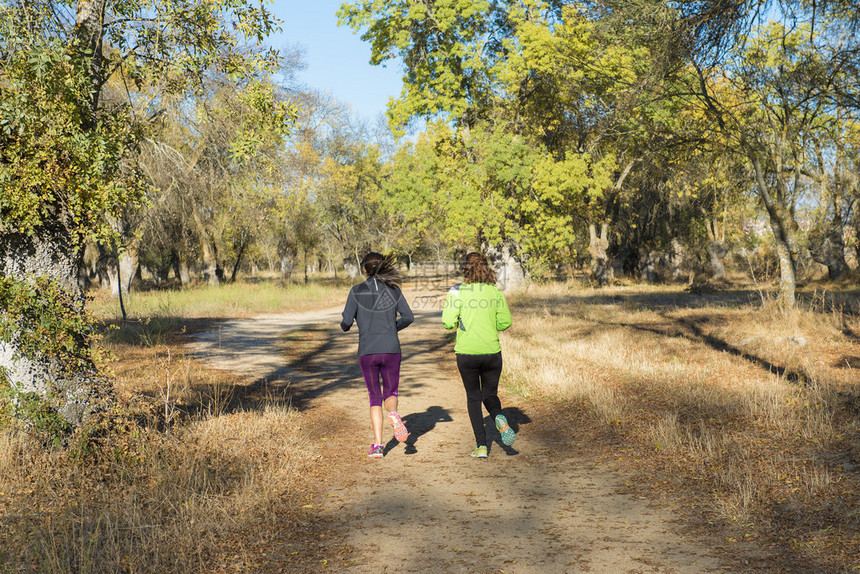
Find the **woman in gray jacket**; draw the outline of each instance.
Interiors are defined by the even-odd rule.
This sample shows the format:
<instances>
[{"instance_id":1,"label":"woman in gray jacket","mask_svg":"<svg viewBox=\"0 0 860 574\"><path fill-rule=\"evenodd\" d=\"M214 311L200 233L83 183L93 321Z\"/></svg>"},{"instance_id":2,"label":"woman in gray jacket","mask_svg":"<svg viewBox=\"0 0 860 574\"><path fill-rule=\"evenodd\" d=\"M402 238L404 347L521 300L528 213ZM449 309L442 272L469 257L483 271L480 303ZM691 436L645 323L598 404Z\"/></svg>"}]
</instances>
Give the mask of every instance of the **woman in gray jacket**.
<instances>
[{"instance_id":1,"label":"woman in gray jacket","mask_svg":"<svg viewBox=\"0 0 860 574\"><path fill-rule=\"evenodd\" d=\"M414 316L401 291L402 276L390 257L385 257L379 253L370 252L363 258L361 266L367 279L350 290L342 315L341 328L347 332L354 322L358 324L359 334L358 354L370 401L370 414L375 442L371 444L368 456L374 458L383 458L382 434L383 406L387 412L396 439L401 442L406 440L408 432L397 412L401 351L398 332L413 322Z\"/></svg>"}]
</instances>

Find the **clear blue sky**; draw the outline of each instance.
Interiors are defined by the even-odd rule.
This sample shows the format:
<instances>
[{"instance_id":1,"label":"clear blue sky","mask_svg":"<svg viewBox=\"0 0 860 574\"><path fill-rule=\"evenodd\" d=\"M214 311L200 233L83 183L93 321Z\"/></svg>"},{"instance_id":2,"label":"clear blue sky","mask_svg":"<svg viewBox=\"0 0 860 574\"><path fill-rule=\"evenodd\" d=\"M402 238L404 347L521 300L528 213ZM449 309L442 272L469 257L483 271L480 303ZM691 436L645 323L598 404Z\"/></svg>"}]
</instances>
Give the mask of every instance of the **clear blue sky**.
<instances>
[{"instance_id":1,"label":"clear blue sky","mask_svg":"<svg viewBox=\"0 0 860 574\"><path fill-rule=\"evenodd\" d=\"M388 99L400 95L401 72L398 65L389 64L386 68L369 65L370 46L348 27L338 26L335 14L342 0L275 0L268 7L277 19L282 21L283 32L269 38L269 43L276 48L282 48L285 44L298 46L304 49L306 69L297 74L298 80L311 88L328 92L339 101L349 104L357 116L368 121L374 121L378 115L384 113Z\"/></svg>"}]
</instances>

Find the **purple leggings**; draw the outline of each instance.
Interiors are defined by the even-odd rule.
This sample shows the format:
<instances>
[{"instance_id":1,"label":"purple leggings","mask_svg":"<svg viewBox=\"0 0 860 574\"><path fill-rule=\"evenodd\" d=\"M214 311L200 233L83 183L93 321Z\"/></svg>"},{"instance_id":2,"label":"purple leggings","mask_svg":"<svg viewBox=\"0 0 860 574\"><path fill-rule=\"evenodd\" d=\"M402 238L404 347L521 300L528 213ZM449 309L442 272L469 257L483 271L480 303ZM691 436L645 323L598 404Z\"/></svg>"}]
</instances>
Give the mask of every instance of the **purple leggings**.
<instances>
[{"instance_id":1,"label":"purple leggings","mask_svg":"<svg viewBox=\"0 0 860 574\"><path fill-rule=\"evenodd\" d=\"M384 400L392 396L397 396L398 392L401 357L401 353L385 353L359 356L359 362L366 384L371 406L382 406ZM382 379L382 389L379 383L380 375Z\"/></svg>"}]
</instances>

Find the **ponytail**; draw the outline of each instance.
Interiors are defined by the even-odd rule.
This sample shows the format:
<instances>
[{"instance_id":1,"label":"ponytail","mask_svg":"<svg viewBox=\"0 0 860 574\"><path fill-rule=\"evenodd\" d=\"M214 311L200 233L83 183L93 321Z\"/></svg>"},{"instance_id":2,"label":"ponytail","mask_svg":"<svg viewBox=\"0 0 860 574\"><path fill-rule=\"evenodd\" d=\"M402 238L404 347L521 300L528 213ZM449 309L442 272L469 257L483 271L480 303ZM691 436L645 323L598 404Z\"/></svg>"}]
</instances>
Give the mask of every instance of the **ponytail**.
<instances>
[{"instance_id":1,"label":"ponytail","mask_svg":"<svg viewBox=\"0 0 860 574\"><path fill-rule=\"evenodd\" d=\"M400 287L403 279L399 269L396 265L392 256L385 256L376 252L369 252L363 258L361 264L362 269L368 278L374 277L391 287L395 286Z\"/></svg>"}]
</instances>

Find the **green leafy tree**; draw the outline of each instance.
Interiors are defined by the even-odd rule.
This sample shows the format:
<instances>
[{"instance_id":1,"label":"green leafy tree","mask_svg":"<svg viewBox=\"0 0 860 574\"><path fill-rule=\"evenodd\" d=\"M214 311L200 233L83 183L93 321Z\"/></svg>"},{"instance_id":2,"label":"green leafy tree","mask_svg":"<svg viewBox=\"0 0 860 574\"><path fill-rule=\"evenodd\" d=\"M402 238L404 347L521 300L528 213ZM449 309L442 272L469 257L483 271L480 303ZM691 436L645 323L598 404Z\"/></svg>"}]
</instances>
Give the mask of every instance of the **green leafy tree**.
<instances>
[{"instance_id":1,"label":"green leafy tree","mask_svg":"<svg viewBox=\"0 0 860 574\"><path fill-rule=\"evenodd\" d=\"M76 276L84 237L110 237L109 216L141 198L142 190L133 155L143 125L150 120L150 102L134 97L135 88L160 85L165 93L184 93L198 89L202 77L214 70L233 77L250 76L275 65L275 52L247 52L241 44L261 41L276 25L265 8L228 0L201 3L184 0L135 0L129 1L81 0L71 10L65 2L40 1L6 2L0 8L0 249L0 282L32 290L39 299L58 308L57 316L79 317L83 310L83 300ZM94 399L108 384L92 375L92 362L74 363L46 348L38 349L24 343L33 327L26 320L30 298L4 299L2 320L7 326L0 348L0 364L16 392L29 392L55 400L61 416L71 424L80 424L94 407ZM71 336L72 346L81 357L88 357L86 338ZM55 297L44 281L68 295ZM67 324L59 321L57 337Z\"/></svg>"},{"instance_id":2,"label":"green leafy tree","mask_svg":"<svg viewBox=\"0 0 860 574\"><path fill-rule=\"evenodd\" d=\"M644 130L642 125L673 121L677 103L658 100L654 93L662 78L652 65L665 42L645 32L669 23L672 11L658 8L633 13L622 7L587 3L575 5L536 0L527 2L362 2L342 6L340 17L372 44L372 62L380 63L396 56L402 59L406 69L402 96L391 104L388 114L395 127L406 125L413 116L442 117L459 132L450 141L460 143L449 151L449 160L458 160L447 168L447 201L471 206L466 227L477 222L485 227L486 247L512 245L536 265L555 264L578 257L579 237L598 228L607 228L631 170L668 144L660 130ZM609 270L605 245L593 254L602 269ZM459 219L447 217L448 232L457 236Z\"/></svg>"},{"instance_id":3,"label":"green leafy tree","mask_svg":"<svg viewBox=\"0 0 860 574\"><path fill-rule=\"evenodd\" d=\"M341 257L358 266L364 253L371 249L386 250L391 247L385 243L389 240L387 218L380 204L380 191L382 183L382 162L378 147L366 141L362 133L347 129L333 131L323 142L317 178L310 189L321 215L321 227Z\"/></svg>"},{"instance_id":4,"label":"green leafy tree","mask_svg":"<svg viewBox=\"0 0 860 574\"><path fill-rule=\"evenodd\" d=\"M414 142L406 142L395 152L386 165L386 172L380 192L380 202L389 223L388 232L394 251L407 256L408 263L411 267L412 257L429 241L441 233L441 212L435 208L436 182L432 175L432 167L436 162L435 141L428 132L422 132Z\"/></svg>"}]
</instances>

